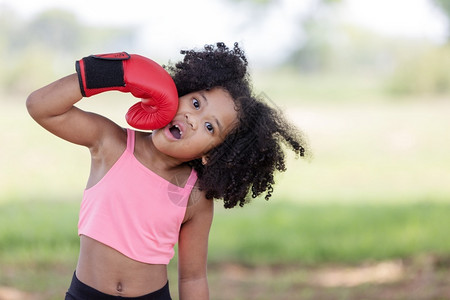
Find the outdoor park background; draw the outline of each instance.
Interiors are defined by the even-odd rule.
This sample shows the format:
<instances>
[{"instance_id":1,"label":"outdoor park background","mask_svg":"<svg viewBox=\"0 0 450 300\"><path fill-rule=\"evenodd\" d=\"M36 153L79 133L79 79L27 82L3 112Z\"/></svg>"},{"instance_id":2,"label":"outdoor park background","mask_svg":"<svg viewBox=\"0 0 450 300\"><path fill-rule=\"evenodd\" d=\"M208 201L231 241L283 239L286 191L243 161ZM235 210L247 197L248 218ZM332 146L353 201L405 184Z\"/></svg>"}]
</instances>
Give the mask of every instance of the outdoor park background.
<instances>
[{"instance_id":1,"label":"outdoor park background","mask_svg":"<svg viewBox=\"0 0 450 300\"><path fill-rule=\"evenodd\" d=\"M58 139L39 127L27 114L24 102L29 92L74 71L74 61L86 55L126 50L151 57L162 64L179 59L179 50L221 41L231 44L238 40L247 51L256 91L282 109L307 135L314 156L309 162L289 155L288 171L278 176L274 195L269 202L259 199L244 208L225 210L218 201L210 240L209 271L211 299L450 299L450 61L449 26L450 0L387 1L315 0L303 1L259 0L169 1L159 4L147 4L131 0L117 7L101 1L24 1L0 1L0 123L0 299L62 299L75 268L78 251L76 228L79 205L89 169L89 151ZM136 100L125 94L107 93L80 102L82 108L104 114L126 127L123 114ZM172 295L177 300L176 258L170 266Z\"/></svg>"}]
</instances>

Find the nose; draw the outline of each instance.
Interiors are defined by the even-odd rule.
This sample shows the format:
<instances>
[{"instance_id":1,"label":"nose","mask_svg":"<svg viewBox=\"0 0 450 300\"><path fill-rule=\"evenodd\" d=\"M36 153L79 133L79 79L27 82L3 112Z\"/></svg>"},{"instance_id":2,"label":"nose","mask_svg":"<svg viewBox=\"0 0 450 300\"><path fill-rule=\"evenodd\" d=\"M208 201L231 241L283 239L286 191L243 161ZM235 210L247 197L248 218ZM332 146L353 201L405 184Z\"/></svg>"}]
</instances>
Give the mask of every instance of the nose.
<instances>
[{"instance_id":1,"label":"nose","mask_svg":"<svg viewBox=\"0 0 450 300\"><path fill-rule=\"evenodd\" d=\"M197 121L193 115L188 113L186 113L185 116L186 123L190 126L191 126L192 129L196 130L197 128Z\"/></svg>"}]
</instances>

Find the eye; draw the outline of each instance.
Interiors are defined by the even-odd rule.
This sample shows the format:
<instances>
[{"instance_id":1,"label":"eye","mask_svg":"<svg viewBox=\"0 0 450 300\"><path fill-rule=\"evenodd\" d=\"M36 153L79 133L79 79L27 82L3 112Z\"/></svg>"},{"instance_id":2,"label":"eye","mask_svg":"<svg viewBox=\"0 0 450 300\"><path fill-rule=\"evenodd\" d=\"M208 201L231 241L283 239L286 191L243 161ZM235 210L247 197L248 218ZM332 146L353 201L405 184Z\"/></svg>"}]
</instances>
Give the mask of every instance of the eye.
<instances>
[{"instance_id":1,"label":"eye","mask_svg":"<svg viewBox=\"0 0 450 300\"><path fill-rule=\"evenodd\" d=\"M205 125L206 128L209 132L214 133L214 128L212 124L208 122L206 122Z\"/></svg>"},{"instance_id":2,"label":"eye","mask_svg":"<svg viewBox=\"0 0 450 300\"><path fill-rule=\"evenodd\" d=\"M192 103L195 108L195 109L199 109L200 107L200 103L197 99L193 98Z\"/></svg>"}]
</instances>

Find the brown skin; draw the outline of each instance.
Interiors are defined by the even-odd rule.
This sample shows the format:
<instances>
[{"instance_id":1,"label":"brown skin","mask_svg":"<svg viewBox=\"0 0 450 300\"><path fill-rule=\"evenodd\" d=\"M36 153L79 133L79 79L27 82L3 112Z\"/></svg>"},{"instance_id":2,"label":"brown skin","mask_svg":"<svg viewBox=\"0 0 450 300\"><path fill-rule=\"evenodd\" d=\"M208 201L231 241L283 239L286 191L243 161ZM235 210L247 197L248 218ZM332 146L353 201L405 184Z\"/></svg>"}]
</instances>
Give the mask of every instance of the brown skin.
<instances>
[{"instance_id":1,"label":"brown skin","mask_svg":"<svg viewBox=\"0 0 450 300\"><path fill-rule=\"evenodd\" d=\"M136 132L135 156L145 166L163 178L169 180L176 178L176 183L183 187L191 171L185 162L199 157L207 162L207 152L216 145L222 142L227 133L232 129L237 119L234 103L228 93L221 89L216 89L189 94L180 98L179 111L174 119L183 129L183 137L178 140L171 138L167 129L156 130L153 134L142 132ZM125 130L110 120L97 114L83 111L73 105L82 99L76 73L54 82L32 93L27 100L27 109L36 122L55 135L70 142L88 147L91 154L91 171L87 185L87 189L96 184L110 169L126 148L127 136ZM80 236L80 253L76 273L78 278L86 284L104 293L126 297L134 297L144 295L159 289L167 282L167 266L138 262L127 257L113 249L86 236ZM209 298L206 268L209 232L213 216L213 202L206 199L203 193L194 188L195 192L191 194L179 236L178 260L179 268L179 291L181 300L195 299L200 300ZM217 120L221 125L219 130ZM214 127L211 133L211 123Z\"/></svg>"}]
</instances>

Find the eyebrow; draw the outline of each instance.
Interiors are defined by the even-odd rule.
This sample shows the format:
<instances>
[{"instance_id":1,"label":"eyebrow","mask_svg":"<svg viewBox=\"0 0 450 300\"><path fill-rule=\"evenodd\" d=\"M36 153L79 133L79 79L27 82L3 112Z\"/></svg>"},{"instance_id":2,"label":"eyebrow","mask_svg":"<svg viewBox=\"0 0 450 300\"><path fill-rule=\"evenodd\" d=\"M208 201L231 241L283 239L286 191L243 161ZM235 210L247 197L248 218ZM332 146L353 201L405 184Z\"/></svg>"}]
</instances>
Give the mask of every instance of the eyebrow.
<instances>
[{"instance_id":1,"label":"eyebrow","mask_svg":"<svg viewBox=\"0 0 450 300\"><path fill-rule=\"evenodd\" d=\"M216 123L218 128L219 128L220 132L223 132L223 128L221 124L218 119L214 116L213 117L213 118L215 122ZM205 95L203 91L201 91L200 94L204 101L208 104L208 100Z\"/></svg>"}]
</instances>

